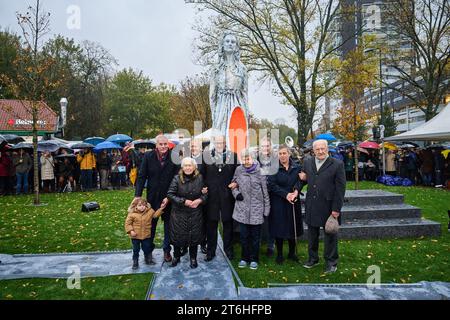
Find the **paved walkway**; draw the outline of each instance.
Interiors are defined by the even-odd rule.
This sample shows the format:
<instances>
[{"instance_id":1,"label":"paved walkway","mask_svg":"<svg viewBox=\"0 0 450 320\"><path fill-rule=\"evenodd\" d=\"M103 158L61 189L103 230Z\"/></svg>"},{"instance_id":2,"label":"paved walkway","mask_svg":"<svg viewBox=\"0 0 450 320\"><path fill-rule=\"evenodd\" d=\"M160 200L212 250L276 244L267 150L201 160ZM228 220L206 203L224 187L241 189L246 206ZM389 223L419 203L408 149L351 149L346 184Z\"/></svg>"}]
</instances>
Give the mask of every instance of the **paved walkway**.
<instances>
[{"instance_id":1,"label":"paved walkway","mask_svg":"<svg viewBox=\"0 0 450 320\"><path fill-rule=\"evenodd\" d=\"M233 277L232 271L228 264L224 254L218 247L216 256L213 260L208 262L204 261L204 256L199 249L197 261L199 266L195 269L190 269L189 254L182 257L180 263L175 267L171 267L166 262L163 266L161 273L157 274L154 282L149 291L148 300L229 300L238 299L237 289Z\"/></svg>"},{"instance_id":2,"label":"paved walkway","mask_svg":"<svg viewBox=\"0 0 450 320\"><path fill-rule=\"evenodd\" d=\"M369 287L366 285L348 285L344 284L328 285L314 285L286 286L270 288L239 288L239 299L244 300L450 300L450 283L446 282L421 282L416 284L389 284L376 287Z\"/></svg>"},{"instance_id":3,"label":"paved walkway","mask_svg":"<svg viewBox=\"0 0 450 320\"><path fill-rule=\"evenodd\" d=\"M163 254L162 249L158 249L153 252L154 261L158 262L154 265L145 265L143 259L143 255L140 256L140 268L134 272L131 268L132 262L132 251L103 252L83 253L55 254L17 255L10 255L0 254L0 280L9 279L38 278L66 278L74 274L74 266L79 268L81 277L95 277L121 275L140 273L156 273L160 272L163 259Z\"/></svg>"},{"instance_id":4,"label":"paved walkway","mask_svg":"<svg viewBox=\"0 0 450 320\"><path fill-rule=\"evenodd\" d=\"M95 277L143 273L155 273L154 281L150 285L149 292L147 296L147 300L325 300L412 300L416 299L427 300L450 300L450 282L422 282L415 284L402 284L382 285L378 288L364 285L340 284L297 285L273 287L269 288L247 288L243 286L239 279L233 276L234 271L228 263L222 250L218 247L216 259L208 263L203 260L204 254L198 253L198 269L190 269L188 255L181 258L181 262L177 267L171 268L167 263L163 263L163 253L161 249L155 250L153 254L156 264L149 266L145 265L141 254L140 268L134 272L131 268L131 251L104 252L61 254L15 255L0 254L0 280L11 279L36 278L66 278L73 275L74 270L71 266L79 267L81 277Z\"/></svg>"}]
</instances>

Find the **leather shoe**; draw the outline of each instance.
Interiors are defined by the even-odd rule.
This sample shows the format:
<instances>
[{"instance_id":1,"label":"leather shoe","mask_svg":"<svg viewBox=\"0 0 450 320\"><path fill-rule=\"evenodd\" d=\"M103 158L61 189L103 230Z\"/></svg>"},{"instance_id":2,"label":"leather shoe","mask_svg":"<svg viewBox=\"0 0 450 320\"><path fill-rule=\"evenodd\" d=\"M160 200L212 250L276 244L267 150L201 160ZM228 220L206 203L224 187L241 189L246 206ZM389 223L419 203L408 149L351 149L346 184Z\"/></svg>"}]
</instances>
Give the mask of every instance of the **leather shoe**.
<instances>
[{"instance_id":1,"label":"leather shoe","mask_svg":"<svg viewBox=\"0 0 450 320\"><path fill-rule=\"evenodd\" d=\"M150 254L146 256L145 257L145 264L149 265L153 265L156 263L153 260L152 255Z\"/></svg>"},{"instance_id":2,"label":"leather shoe","mask_svg":"<svg viewBox=\"0 0 450 320\"><path fill-rule=\"evenodd\" d=\"M170 265L170 267L174 267L177 266L177 265L180 261L180 257L174 257L176 258L172 259L172 261Z\"/></svg>"},{"instance_id":3,"label":"leather shoe","mask_svg":"<svg viewBox=\"0 0 450 320\"><path fill-rule=\"evenodd\" d=\"M172 261L172 257L170 252L165 252L164 255L164 261L166 262L170 262Z\"/></svg>"},{"instance_id":4,"label":"leather shoe","mask_svg":"<svg viewBox=\"0 0 450 320\"><path fill-rule=\"evenodd\" d=\"M197 260L195 259L191 259L190 262L190 267L193 269L197 268L198 266Z\"/></svg>"},{"instance_id":5,"label":"leather shoe","mask_svg":"<svg viewBox=\"0 0 450 320\"><path fill-rule=\"evenodd\" d=\"M205 245L203 246L201 246L201 251L203 254L207 254L207 246Z\"/></svg>"},{"instance_id":6,"label":"leather shoe","mask_svg":"<svg viewBox=\"0 0 450 320\"><path fill-rule=\"evenodd\" d=\"M208 262L213 260L215 256L215 255L206 254L208 255L206 256L205 261L207 261Z\"/></svg>"},{"instance_id":7,"label":"leather shoe","mask_svg":"<svg viewBox=\"0 0 450 320\"><path fill-rule=\"evenodd\" d=\"M283 256L277 256L276 259L276 263L280 265L283 264L284 260Z\"/></svg>"}]
</instances>

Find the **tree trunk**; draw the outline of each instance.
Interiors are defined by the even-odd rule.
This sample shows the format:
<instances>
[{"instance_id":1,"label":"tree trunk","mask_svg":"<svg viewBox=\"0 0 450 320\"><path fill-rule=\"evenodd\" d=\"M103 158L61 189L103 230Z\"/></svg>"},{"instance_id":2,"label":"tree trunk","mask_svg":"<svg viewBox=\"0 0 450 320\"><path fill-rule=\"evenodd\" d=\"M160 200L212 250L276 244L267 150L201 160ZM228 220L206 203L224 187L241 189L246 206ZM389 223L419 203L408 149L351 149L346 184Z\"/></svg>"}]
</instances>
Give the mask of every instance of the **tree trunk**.
<instances>
[{"instance_id":1,"label":"tree trunk","mask_svg":"<svg viewBox=\"0 0 450 320\"><path fill-rule=\"evenodd\" d=\"M34 176L34 205L39 205L40 203L39 186L39 163L37 147L38 143L37 122L37 108L34 101L31 102L32 105L33 129L33 164L34 170L33 168Z\"/></svg>"},{"instance_id":2,"label":"tree trunk","mask_svg":"<svg viewBox=\"0 0 450 320\"><path fill-rule=\"evenodd\" d=\"M355 165L355 190L358 190L359 186L359 173L358 162L359 162L358 158L357 141L354 141L355 145L354 153Z\"/></svg>"}]
</instances>

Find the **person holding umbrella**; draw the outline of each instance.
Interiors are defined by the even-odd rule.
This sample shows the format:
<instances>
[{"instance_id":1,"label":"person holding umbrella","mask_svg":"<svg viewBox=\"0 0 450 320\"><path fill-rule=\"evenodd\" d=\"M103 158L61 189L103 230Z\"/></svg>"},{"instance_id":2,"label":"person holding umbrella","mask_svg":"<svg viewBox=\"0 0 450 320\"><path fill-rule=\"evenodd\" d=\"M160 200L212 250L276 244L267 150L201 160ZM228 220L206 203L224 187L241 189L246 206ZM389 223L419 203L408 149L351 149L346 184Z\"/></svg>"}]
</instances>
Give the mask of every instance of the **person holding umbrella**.
<instances>
[{"instance_id":1,"label":"person holding umbrella","mask_svg":"<svg viewBox=\"0 0 450 320\"><path fill-rule=\"evenodd\" d=\"M83 191L89 191L93 189L93 171L96 167L96 156L92 153L91 148L84 148L77 156L77 162L79 163L81 172L81 186ZM77 148L74 145L73 148Z\"/></svg>"},{"instance_id":2,"label":"person holding umbrella","mask_svg":"<svg viewBox=\"0 0 450 320\"><path fill-rule=\"evenodd\" d=\"M303 233L300 201L297 200L302 187L302 185L298 175L301 171L301 167L292 160L289 146L283 144L278 149L279 167L277 173L268 177L267 181L270 198L269 231L271 235L275 240L277 251L276 263L282 264L284 260L283 253L283 244L284 240L288 240L289 248L288 259L298 263L299 260L296 254L296 241Z\"/></svg>"},{"instance_id":3,"label":"person holding umbrella","mask_svg":"<svg viewBox=\"0 0 450 320\"><path fill-rule=\"evenodd\" d=\"M30 155L23 149L19 149L17 154L14 155L13 160L13 166L15 167L16 175L16 195L20 195L22 192L22 186L23 188L23 193L26 194L28 193L28 175L32 167L32 161Z\"/></svg>"},{"instance_id":4,"label":"person holding umbrella","mask_svg":"<svg viewBox=\"0 0 450 320\"><path fill-rule=\"evenodd\" d=\"M46 193L52 191L54 191L55 187L54 185L55 175L54 173L55 169L55 165L54 160L50 152L48 151L44 151L40 158L41 170L41 179L43 183L44 192Z\"/></svg>"}]
</instances>

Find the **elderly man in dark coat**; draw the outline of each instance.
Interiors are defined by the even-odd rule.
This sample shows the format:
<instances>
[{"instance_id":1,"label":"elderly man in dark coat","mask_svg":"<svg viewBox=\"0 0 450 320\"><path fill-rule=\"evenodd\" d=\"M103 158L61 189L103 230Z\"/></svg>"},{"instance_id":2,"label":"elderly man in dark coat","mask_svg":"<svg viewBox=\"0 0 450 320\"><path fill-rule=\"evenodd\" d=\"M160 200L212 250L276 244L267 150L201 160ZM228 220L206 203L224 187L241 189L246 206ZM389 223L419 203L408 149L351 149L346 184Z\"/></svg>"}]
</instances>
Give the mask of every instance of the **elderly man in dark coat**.
<instances>
[{"instance_id":1,"label":"elderly man in dark coat","mask_svg":"<svg viewBox=\"0 0 450 320\"><path fill-rule=\"evenodd\" d=\"M331 214L334 218L339 219L344 200L346 184L345 171L343 162L328 156L328 144L326 140L316 140L313 145L315 157L305 161L302 174L300 172L300 178L307 181L308 187L305 204L306 210L306 222L308 226L308 247L309 259L304 265L305 268L311 268L318 264L319 258L318 252L320 227L324 228L327 220ZM326 273L332 273L337 270L338 256L338 242L337 235L324 232L324 256L326 263Z\"/></svg>"},{"instance_id":2,"label":"elderly man in dark coat","mask_svg":"<svg viewBox=\"0 0 450 320\"><path fill-rule=\"evenodd\" d=\"M147 183L147 200L155 211L160 207L162 203L167 204L168 200L167 195L169 187L174 177L179 172L179 166L172 161L171 151L169 151L168 138L160 134L156 139L156 149L144 155L140 168L138 178L136 183L135 198L141 198L146 181ZM164 256L164 260L168 262L172 261L169 231L170 207L167 207L162 217L164 224L164 240L163 244ZM154 219L152 223L151 238L151 253L155 247L154 242L155 233L158 219Z\"/></svg>"},{"instance_id":3,"label":"elderly man in dark coat","mask_svg":"<svg viewBox=\"0 0 450 320\"><path fill-rule=\"evenodd\" d=\"M232 217L235 200L232 194L231 187L232 180L238 163L236 154L226 149L226 141L224 136L217 136L214 141L214 148L208 156L204 160L206 164L205 172L206 178L205 178L208 189L207 218L207 252L206 261L211 261L215 256L217 245L217 233L219 220L223 222L223 240L225 253L229 259L233 259L233 248L232 244L233 232L233 222Z\"/></svg>"}]
</instances>

